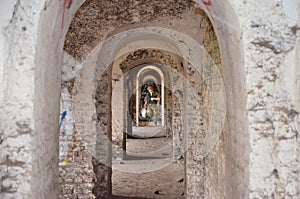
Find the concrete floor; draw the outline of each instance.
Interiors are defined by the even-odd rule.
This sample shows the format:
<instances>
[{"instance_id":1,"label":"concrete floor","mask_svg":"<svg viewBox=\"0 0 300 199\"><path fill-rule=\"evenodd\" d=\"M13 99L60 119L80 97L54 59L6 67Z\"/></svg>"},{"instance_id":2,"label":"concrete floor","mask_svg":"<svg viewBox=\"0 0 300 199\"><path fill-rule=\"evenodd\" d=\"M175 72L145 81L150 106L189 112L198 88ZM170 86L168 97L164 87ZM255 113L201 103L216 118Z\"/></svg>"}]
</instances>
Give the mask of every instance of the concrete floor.
<instances>
[{"instance_id":1,"label":"concrete floor","mask_svg":"<svg viewBox=\"0 0 300 199\"><path fill-rule=\"evenodd\" d=\"M114 154L119 154L113 158L112 190L113 194L116 198L151 198L174 199L184 199L184 169L183 160L177 161L173 161L172 154L172 144L171 139L163 136L163 129L159 127L138 127L134 129L134 134L144 135L142 137L152 137L145 139L127 139L127 153L121 157L120 152L114 151ZM157 136L157 132L159 132L160 136ZM112 150L118 150L116 147Z\"/></svg>"}]
</instances>

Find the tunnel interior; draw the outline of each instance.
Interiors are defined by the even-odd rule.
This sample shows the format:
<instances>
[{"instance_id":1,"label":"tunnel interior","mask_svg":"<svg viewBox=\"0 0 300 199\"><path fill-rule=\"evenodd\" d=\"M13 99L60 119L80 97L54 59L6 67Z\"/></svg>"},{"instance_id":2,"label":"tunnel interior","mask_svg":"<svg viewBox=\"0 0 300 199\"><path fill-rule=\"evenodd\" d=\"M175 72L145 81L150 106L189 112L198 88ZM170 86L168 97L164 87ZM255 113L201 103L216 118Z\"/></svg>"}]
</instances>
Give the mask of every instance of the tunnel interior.
<instances>
[{"instance_id":1,"label":"tunnel interior","mask_svg":"<svg viewBox=\"0 0 300 199\"><path fill-rule=\"evenodd\" d=\"M212 25L206 14L189 1L175 3L171 1L158 5L148 2L149 10L154 9L144 14L140 6L113 1L109 6L97 1L87 1L78 10L69 27L64 46L64 62L63 73L65 77L62 89L61 112L67 109L74 114L62 124L60 139L60 197L64 197L89 193L91 197L102 198L116 197L177 198L202 197L207 196L221 197L225 195L225 164L224 141L225 130L221 124L225 116L212 111L216 107L220 110L225 110L224 90L221 80L222 67L218 42ZM141 100L146 84L152 84L161 96L159 106L158 126L141 116ZM74 169L79 175L69 175ZM85 167L84 173L80 168ZM74 72L75 76L68 75ZM174 176L171 180L168 176Z\"/></svg>"},{"instance_id":2,"label":"tunnel interior","mask_svg":"<svg viewBox=\"0 0 300 199\"><path fill-rule=\"evenodd\" d=\"M168 0L164 1L137 0L111 1L89 0L39 0L12 0L1 2L0 33L0 48L2 56L0 60L0 119L0 172L1 184L0 198L191 198L299 198L299 165L299 140L297 136L299 129L299 58L299 4L296 0L292 1L277 0L263 1ZM153 94L149 83L157 93ZM142 111L146 108L146 116Z\"/></svg>"}]
</instances>

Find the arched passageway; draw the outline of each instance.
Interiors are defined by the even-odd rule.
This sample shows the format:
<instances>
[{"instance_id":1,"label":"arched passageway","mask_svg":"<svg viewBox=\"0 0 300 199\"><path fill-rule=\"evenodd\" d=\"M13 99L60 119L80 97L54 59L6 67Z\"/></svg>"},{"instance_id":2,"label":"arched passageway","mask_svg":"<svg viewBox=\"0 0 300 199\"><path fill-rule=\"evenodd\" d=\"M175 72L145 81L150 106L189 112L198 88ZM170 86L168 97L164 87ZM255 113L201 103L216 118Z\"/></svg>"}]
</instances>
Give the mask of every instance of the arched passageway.
<instances>
[{"instance_id":1,"label":"arched passageway","mask_svg":"<svg viewBox=\"0 0 300 199\"><path fill-rule=\"evenodd\" d=\"M96 59L92 52L86 59L80 76L75 78L74 87L71 88L74 108L74 116L75 124L79 137L82 137L84 142L83 147L86 147L93 156L88 161L93 161L93 171L95 174L93 193L99 197L106 196L111 193L110 187L111 163L111 144L108 143L111 138L111 98L103 93L111 93L112 89L110 68L106 68L112 63L108 62L104 65L102 65L106 60ZM41 132L38 137L42 137L49 142L48 146L52 148L58 141L58 136L49 136L58 126L50 128L52 122L59 120L58 115L59 83L53 76L58 77L60 61L59 57L62 53L63 36L66 32L66 27L74 12L81 3L79 2L73 3L68 9L67 0L64 7L63 13L60 12L60 6L53 3L46 4L40 22L40 28L37 49L36 61L38 66L46 66L50 63L58 67L40 67L36 69L36 77L44 77L44 74L48 74L49 80L37 78L35 84L36 97L35 102L35 118L36 116L35 130ZM172 115L172 119L166 119L166 123L175 122L174 117L179 124L181 119L186 120L184 114L188 114L184 103L188 103L183 97L188 95L184 93L186 85L182 80L187 74L193 76L193 63L189 63L187 53L188 49L175 45L176 51L180 52L181 60L170 58L168 51L174 53L174 45L171 37L177 35L171 32L169 36L160 38L156 43L150 45L150 49L162 49L166 51L165 56L168 62L173 62L176 74L174 76L179 83L176 87L172 87L171 94L175 96L177 100L172 101L182 114ZM37 161L33 168L34 173L40 173L39 178L33 176L33 182L32 189L36 195L43 195L46 197L54 197L58 189L51 183L57 180L54 173L58 171L56 166L57 161L54 161L58 148L54 148L51 153L53 156L53 161ZM74 34L78 36L76 20L69 27L69 32L65 42L65 50L78 60L79 65L81 60L92 47L87 45L85 50L81 50L83 45L73 46L72 41L82 41L79 39L71 39ZM184 18L183 23L187 20L192 19L196 22L206 20L204 15L200 15L192 9L194 4L185 3L177 5L169 2L175 8L181 8L183 15L192 16ZM186 173L186 184L193 187L195 182L198 188L194 190L187 188L186 195L188 197L204 194L202 190L204 185L202 179L200 184L190 177L194 174ZM176 135L178 139L173 146L177 145L178 153L182 153L186 149L180 143L180 139L186 135L182 132L187 124L183 123L174 129L171 124L172 135ZM58 17L63 17L63 23L56 23L54 27L46 22L53 16L56 12ZM66 191L62 194L76 194L74 187L75 181L68 181L63 179L62 183L68 184L72 191ZM158 35L155 28L144 33L138 33L139 37L146 38L152 35ZM81 18L80 12L84 12L93 2L91 1L84 4L78 11L75 19ZM190 165L186 164L186 170L193 172L204 165L192 163L198 167L190 170ZM39 182L47 176L49 173L54 172L47 184ZM166 38L171 45L162 48L161 39ZM175 22L178 18L174 16L174 24L170 27L182 26ZM125 38L117 44L121 46L127 43ZM93 78L95 81L91 89L87 88ZM48 38L47 31L54 34L54 38ZM103 48L99 47L98 50L101 58L101 49L110 49L105 46ZM50 194L44 190L48 190L51 186L54 191ZM163 7L162 10L170 10L169 16L172 16L172 10ZM51 100L46 96L53 92L53 97ZM42 168L50 168L49 172L44 172ZM44 120L40 118L53 118L50 120ZM43 158L36 156L37 160L42 160ZM102 40L94 40L94 44ZM139 58L133 62L144 60ZM196 78L192 84L198 83ZM40 148L43 145L37 145L36 148ZM107 57L111 60L115 57ZM55 59L57 63L50 61ZM71 154L77 153L72 150ZM51 46L54 50L49 50ZM71 79L67 79L68 84ZM88 128L92 122L92 127ZM168 16L165 20L169 21ZM186 160L192 160L187 157ZM43 162L44 166L39 163ZM51 166L47 164L51 162ZM47 104L46 108L43 106ZM41 112L37 110L44 110ZM200 31L197 27L196 30Z\"/></svg>"},{"instance_id":2,"label":"arched passageway","mask_svg":"<svg viewBox=\"0 0 300 199\"><path fill-rule=\"evenodd\" d=\"M157 103L159 108L158 109L157 113L159 121L159 126L164 126L165 122L164 120L165 114L164 115L165 100L164 96L165 90L164 86L165 78L161 70L157 67L150 65L141 69L138 73L136 79L136 87L135 92L136 100L135 107L136 111L135 112L136 126L140 126L140 120L143 118L146 118L146 115L142 115L142 118L139 117L140 113L142 110L143 106L145 103L147 95L147 87L151 85L153 86L154 90L154 92L156 92L161 96L159 102L155 102Z\"/></svg>"},{"instance_id":3,"label":"arched passageway","mask_svg":"<svg viewBox=\"0 0 300 199\"><path fill-rule=\"evenodd\" d=\"M128 71L137 66L152 63L165 67L162 71L164 78L163 126L171 145L170 165L183 158L183 198L231 198L298 197L299 172L294 169L299 161L297 120L300 108L294 104L294 99L299 99L299 93L295 85L297 70L292 68L292 56L298 53L295 47L299 39L298 28L292 15L286 12L291 4L284 1L226 1L218 2L214 0L178 1L99 1L94 0L64 1L45 0L37 1L14 0L7 4L9 17L0 23L3 24L0 43L4 58L0 60L0 103L1 125L0 144L2 153L1 160L1 198L52 198L65 197L110 198L112 193L112 164L114 153L113 135L120 135L121 142L126 135L132 133L137 122L137 106L132 106L136 111L127 111L130 95L126 95ZM121 94L119 118L114 113L114 92ZM162 81L162 76L153 75L150 79L154 82ZM150 190L154 196L163 197L158 190ZM248 12L255 8L262 12ZM131 85L132 92L137 87ZM132 197L139 197L140 192Z\"/></svg>"},{"instance_id":4,"label":"arched passageway","mask_svg":"<svg viewBox=\"0 0 300 199\"><path fill-rule=\"evenodd\" d=\"M97 120L91 122L86 120L84 127L95 125L94 131L81 131L83 138L96 160L93 164L96 180L93 193L99 197L107 197L111 192L111 165L113 150L111 141L114 134L122 134L122 149L127 150L125 137L132 136L136 128L138 121L137 117L139 104L137 96L139 85L137 80L142 64L153 63L158 64L157 75L150 74L146 67L145 78L152 81L163 85L162 99L163 103L162 116L165 135L171 140L167 145L172 149L167 158L170 164L182 158L185 170L184 177L185 193L183 197L199 197L205 194L215 194L221 196L225 194L223 189L224 165L223 141L219 143L218 147L214 148L216 142L223 131L222 127L226 111L223 85L220 74L221 70L220 56L217 41L208 19L203 12L198 13L190 9L193 4L187 5L182 21L193 18L195 22L202 21L203 30L194 26L185 34L176 31L175 24L170 26L169 29L158 27L145 27L113 32L108 38L87 57L81 77L74 83L86 92L79 92L73 96L75 101L74 109L80 112L95 111ZM213 162L215 158L220 158L220 163L215 165L220 175L215 175L213 171L205 170L210 167L210 163L200 162L211 150L216 150L217 157L209 157ZM95 98L95 110L93 106L82 108L88 100L88 93ZM88 88L89 84L84 81L92 75L95 82L94 87ZM197 32L201 37L194 39L186 35L195 33L193 31ZM120 86L115 93L118 97L110 99L119 83ZM204 189L204 183L212 183L209 189ZM219 192L212 192L215 186L219 186ZM78 120L82 119L80 114L74 116ZM195 171L200 172L196 175L191 174ZM219 183L213 183L216 178ZM72 23L76 24L76 17ZM140 197L138 194L130 196ZM113 114L116 109L118 114ZM86 99L82 103L80 99ZM212 42L207 40L213 38ZM192 190L193 186L198 188ZM83 10L88 8L83 6ZM69 45L65 45L66 50ZM210 174L205 176L205 172Z\"/></svg>"}]
</instances>

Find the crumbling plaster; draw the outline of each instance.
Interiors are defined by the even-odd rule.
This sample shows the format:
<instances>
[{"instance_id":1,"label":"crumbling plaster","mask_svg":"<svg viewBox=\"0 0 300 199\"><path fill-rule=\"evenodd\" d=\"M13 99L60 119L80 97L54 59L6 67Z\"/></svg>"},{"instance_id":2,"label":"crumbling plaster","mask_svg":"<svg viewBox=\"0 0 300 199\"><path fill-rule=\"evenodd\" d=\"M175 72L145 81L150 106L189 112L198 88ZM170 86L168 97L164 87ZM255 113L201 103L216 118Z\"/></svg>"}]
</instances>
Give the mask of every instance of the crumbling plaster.
<instances>
[{"instance_id":1,"label":"crumbling plaster","mask_svg":"<svg viewBox=\"0 0 300 199\"><path fill-rule=\"evenodd\" d=\"M1 77L0 81L1 89L1 102L0 107L1 119L0 123L1 129L1 197L6 198L22 198L44 197L55 198L58 192L57 179L58 175L57 165L58 139L57 134L52 133L58 131L58 120L59 106L60 84L59 77L61 68L59 67L62 55L63 34L67 29L61 27L61 9L63 2L55 3L51 1L46 2L42 1L35 2L18 0L9 2L7 8L1 1L1 8L6 8L6 15L5 20L1 25L1 48L4 47L1 62ZM52 95L52 99L45 95L45 93ZM49 100L40 100L44 97ZM69 19L73 17L69 15ZM40 29L42 25L44 29ZM47 12L47 5L49 8ZM65 18L67 22L68 17ZM47 13L49 18L46 17Z\"/></svg>"},{"instance_id":2,"label":"crumbling plaster","mask_svg":"<svg viewBox=\"0 0 300 199\"><path fill-rule=\"evenodd\" d=\"M250 198L272 197L279 198L299 198L299 158L298 142L297 136L299 131L298 126L299 115L295 108L294 93L289 92L296 86L296 77L288 76L290 68L294 68L293 73L297 74L297 63L287 61L290 53L296 49L296 33L293 28L300 26L296 25L295 14L291 19L291 15L286 13L286 7L295 7L299 6L299 2L293 1L275 1L253 2L244 2L244 6L239 8L239 18L243 28L243 38L245 57L245 65L247 100L247 118L249 125L250 145L251 149L250 153L249 180ZM296 10L292 9L288 12L293 12ZM244 16L247 12L252 14Z\"/></svg>"},{"instance_id":3,"label":"crumbling plaster","mask_svg":"<svg viewBox=\"0 0 300 199\"><path fill-rule=\"evenodd\" d=\"M9 45L8 47L10 31L9 26L12 15L14 8L15 2L13 1L2 1L0 5L0 25L1 29L0 40L0 48L2 56L0 58L0 77L2 81L0 82L2 82L5 77L5 72L4 68L5 64L5 60L7 59L9 50ZM4 93L3 94L4 87L3 89L4 84L1 84L0 89L0 103L2 102Z\"/></svg>"}]
</instances>

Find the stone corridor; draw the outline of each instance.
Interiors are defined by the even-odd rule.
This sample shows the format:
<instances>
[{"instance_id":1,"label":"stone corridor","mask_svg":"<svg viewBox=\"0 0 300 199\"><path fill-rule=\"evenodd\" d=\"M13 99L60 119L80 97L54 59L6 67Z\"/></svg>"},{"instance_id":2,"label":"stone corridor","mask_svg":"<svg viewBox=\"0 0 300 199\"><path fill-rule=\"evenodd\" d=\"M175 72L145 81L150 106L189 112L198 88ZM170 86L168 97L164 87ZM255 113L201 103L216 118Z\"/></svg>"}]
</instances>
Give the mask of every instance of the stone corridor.
<instances>
[{"instance_id":1,"label":"stone corridor","mask_svg":"<svg viewBox=\"0 0 300 199\"><path fill-rule=\"evenodd\" d=\"M112 191L113 195L141 198L157 198L172 199L170 198L179 199L184 198L184 159L176 160L172 160L172 145L169 143L173 141L169 138L163 137L156 137L154 138L132 139L127 139L127 153L125 159L117 159L113 160L112 175ZM151 127L148 127L148 133L151 137ZM144 132L144 136L147 136L147 132Z\"/></svg>"},{"instance_id":2,"label":"stone corridor","mask_svg":"<svg viewBox=\"0 0 300 199\"><path fill-rule=\"evenodd\" d=\"M264 1L242 0L106 0L1 0L0 8L0 199L107 199L116 198L215 199L300 199L300 0L268 0Z\"/></svg>"},{"instance_id":3,"label":"stone corridor","mask_svg":"<svg viewBox=\"0 0 300 199\"><path fill-rule=\"evenodd\" d=\"M134 134L142 136L144 138L127 139L127 150L125 155L122 149L116 142L112 150L113 155L112 166L112 194L111 198L145 198L150 199L154 198L177 199L184 198L184 158L174 160L172 157L172 139L166 137L166 132L162 132L161 129L153 127L141 127L142 131L137 128ZM69 146L68 158L60 165L60 179L61 189L60 198L78 198L91 199L95 198L93 190L95 174L93 170L92 160L92 156L84 145L81 137L76 131Z\"/></svg>"}]
</instances>

